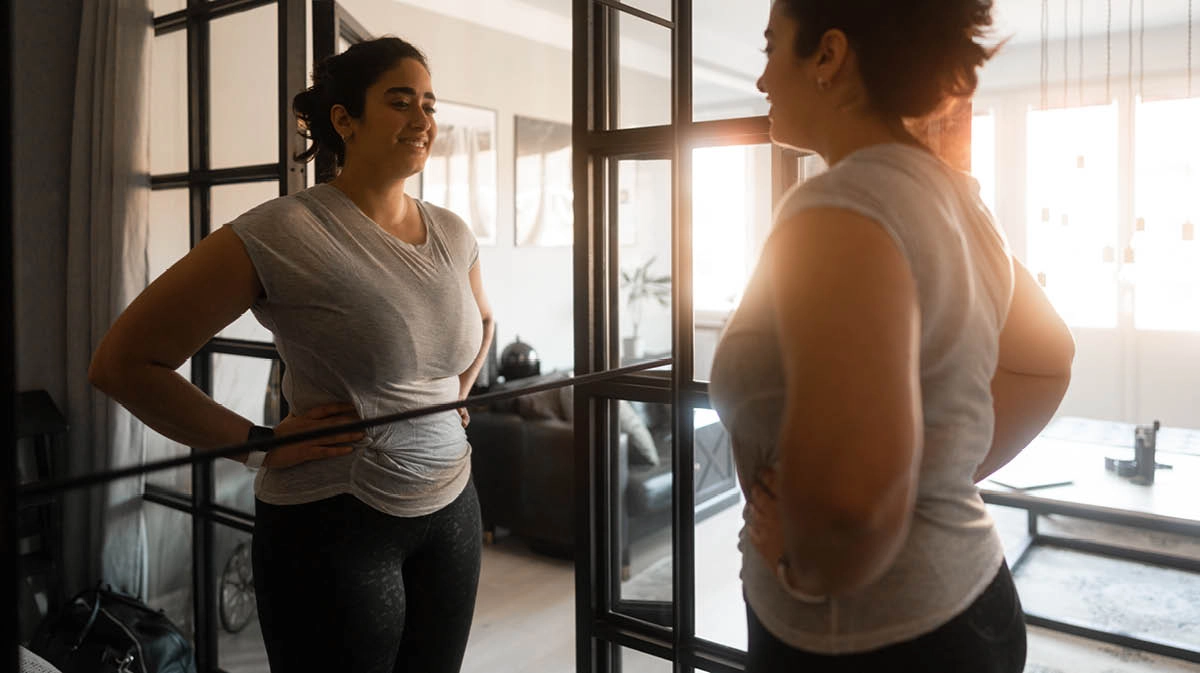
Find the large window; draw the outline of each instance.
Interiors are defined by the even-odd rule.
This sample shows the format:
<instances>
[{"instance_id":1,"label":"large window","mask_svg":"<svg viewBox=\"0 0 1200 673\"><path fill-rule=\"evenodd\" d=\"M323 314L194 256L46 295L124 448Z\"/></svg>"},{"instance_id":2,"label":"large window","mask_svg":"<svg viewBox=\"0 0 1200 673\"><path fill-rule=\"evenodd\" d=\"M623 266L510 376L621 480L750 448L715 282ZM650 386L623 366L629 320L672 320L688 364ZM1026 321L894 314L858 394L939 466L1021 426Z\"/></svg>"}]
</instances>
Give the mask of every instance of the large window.
<instances>
[{"instance_id":1,"label":"large window","mask_svg":"<svg viewBox=\"0 0 1200 673\"><path fill-rule=\"evenodd\" d=\"M1137 103L1135 110L1134 181L1135 226L1129 247L1132 251L1131 278L1136 289L1133 308L1134 325L1138 329L1200 331L1200 244L1196 239L1196 223L1200 215L1200 98Z\"/></svg>"},{"instance_id":2,"label":"large window","mask_svg":"<svg viewBox=\"0 0 1200 673\"><path fill-rule=\"evenodd\" d=\"M1026 160L1026 207L1027 263L1064 319L1074 327L1112 328L1117 326L1118 168L1117 164L1118 112L1116 104L1103 106L1029 111L1027 119Z\"/></svg>"}]
</instances>

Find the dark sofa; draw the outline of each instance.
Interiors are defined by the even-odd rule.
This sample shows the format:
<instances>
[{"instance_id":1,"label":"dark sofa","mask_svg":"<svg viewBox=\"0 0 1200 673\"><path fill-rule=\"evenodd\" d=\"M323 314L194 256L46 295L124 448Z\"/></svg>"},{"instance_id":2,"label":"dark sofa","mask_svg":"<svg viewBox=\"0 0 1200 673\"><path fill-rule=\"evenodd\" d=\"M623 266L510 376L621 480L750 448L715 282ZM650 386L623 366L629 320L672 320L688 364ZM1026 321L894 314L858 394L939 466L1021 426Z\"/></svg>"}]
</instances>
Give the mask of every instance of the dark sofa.
<instances>
[{"instance_id":1,"label":"dark sofa","mask_svg":"<svg viewBox=\"0 0 1200 673\"><path fill-rule=\"evenodd\" d=\"M526 540L535 551L564 557L572 555L574 542L574 425L569 419L572 399L569 388L520 398L514 403L486 409L472 409L467 434L472 446L472 469L480 500L485 532L493 533L500 527ZM629 566L629 543L670 526L672 492L670 411L668 405L634 402L619 404L620 429L616 448L620 543L623 566ZM727 433L715 422L696 430L697 519L705 517L737 501L736 482ZM567 377L565 373L520 380L524 386Z\"/></svg>"}]
</instances>

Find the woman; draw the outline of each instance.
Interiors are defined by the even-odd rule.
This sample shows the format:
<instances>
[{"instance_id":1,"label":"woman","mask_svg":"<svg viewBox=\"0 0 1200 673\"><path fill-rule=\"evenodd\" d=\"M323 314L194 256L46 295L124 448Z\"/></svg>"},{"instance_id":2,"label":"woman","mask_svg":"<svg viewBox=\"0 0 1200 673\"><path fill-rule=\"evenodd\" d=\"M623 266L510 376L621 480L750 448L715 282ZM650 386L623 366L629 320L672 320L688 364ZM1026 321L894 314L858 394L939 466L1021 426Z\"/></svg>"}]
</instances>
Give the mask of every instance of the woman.
<instances>
[{"instance_id":1,"label":"woman","mask_svg":"<svg viewBox=\"0 0 1200 673\"><path fill-rule=\"evenodd\" d=\"M405 181L422 170L436 135L435 98L425 57L415 47L395 37L357 44L315 66L314 85L294 98L294 112L313 145L300 159L310 160L319 149L334 154L341 169L332 182L259 205L209 236L142 293L117 320L94 356L91 380L165 436L204 450L273 434L287 435L467 397L493 335L491 312L482 287L477 245L463 221L452 213L405 195ZM447 672L459 670L468 637L479 572L481 528L465 432L468 416L460 410L279 447L264 455L256 481L256 526L253 542L255 587L264 639L272 671L326 670ZM287 370L282 385L293 412L275 429L261 428L214 402L173 371L215 334L248 308L272 332Z\"/></svg>"},{"instance_id":2,"label":"woman","mask_svg":"<svg viewBox=\"0 0 1200 673\"><path fill-rule=\"evenodd\" d=\"M906 130L905 121L928 116L950 101L974 93L977 69L992 53L977 42L991 23L991 0L915 0L903 3L862 0L776 0L766 32L768 61L758 84L769 100L772 141L820 153L831 170L786 194L757 270L716 351L710 390L714 406L732 435L739 474L748 499L742 543L750 671L1022 671L1026 626L995 528L974 485L1018 453L1050 420L1067 388L1075 342L1030 275L1016 260L979 197L977 183L943 163Z\"/></svg>"}]
</instances>

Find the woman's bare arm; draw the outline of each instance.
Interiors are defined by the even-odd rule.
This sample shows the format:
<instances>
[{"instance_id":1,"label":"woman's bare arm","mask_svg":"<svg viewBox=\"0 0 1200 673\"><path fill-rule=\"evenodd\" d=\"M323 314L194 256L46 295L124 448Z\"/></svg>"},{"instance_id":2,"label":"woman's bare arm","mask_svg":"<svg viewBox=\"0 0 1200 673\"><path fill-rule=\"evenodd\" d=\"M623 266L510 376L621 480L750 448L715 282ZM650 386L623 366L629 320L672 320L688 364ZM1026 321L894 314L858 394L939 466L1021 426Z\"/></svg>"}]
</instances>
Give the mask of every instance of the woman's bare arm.
<instances>
[{"instance_id":1,"label":"woman's bare arm","mask_svg":"<svg viewBox=\"0 0 1200 673\"><path fill-rule=\"evenodd\" d=\"M995 427L991 449L976 471L975 480L980 481L1008 463L1037 436L1057 411L1069 384L1075 349L1074 340L1069 330L1026 268L1014 259L1014 294L1012 304L1000 337L999 363L992 384Z\"/></svg>"}]
</instances>

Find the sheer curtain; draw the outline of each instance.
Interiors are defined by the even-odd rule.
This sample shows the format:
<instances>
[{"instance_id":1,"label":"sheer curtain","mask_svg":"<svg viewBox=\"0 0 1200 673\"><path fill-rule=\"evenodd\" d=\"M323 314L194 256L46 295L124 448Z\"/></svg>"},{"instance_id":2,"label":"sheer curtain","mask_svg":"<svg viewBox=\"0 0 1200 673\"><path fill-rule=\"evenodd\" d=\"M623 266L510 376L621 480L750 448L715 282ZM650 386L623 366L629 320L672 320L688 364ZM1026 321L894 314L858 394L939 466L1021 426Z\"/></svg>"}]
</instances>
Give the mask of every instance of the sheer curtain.
<instances>
[{"instance_id":1,"label":"sheer curtain","mask_svg":"<svg viewBox=\"0 0 1200 673\"><path fill-rule=\"evenodd\" d=\"M67 469L72 476L141 463L144 455L142 424L88 383L87 371L93 350L114 319L148 282L147 244L149 195L149 59L153 26L149 0L88 0L83 5L74 105L67 246L67 410L69 421ZM101 581L143 597L146 585L146 535L141 496L144 479L134 478L70 493L64 497L64 589L70 593Z\"/></svg>"}]
</instances>

